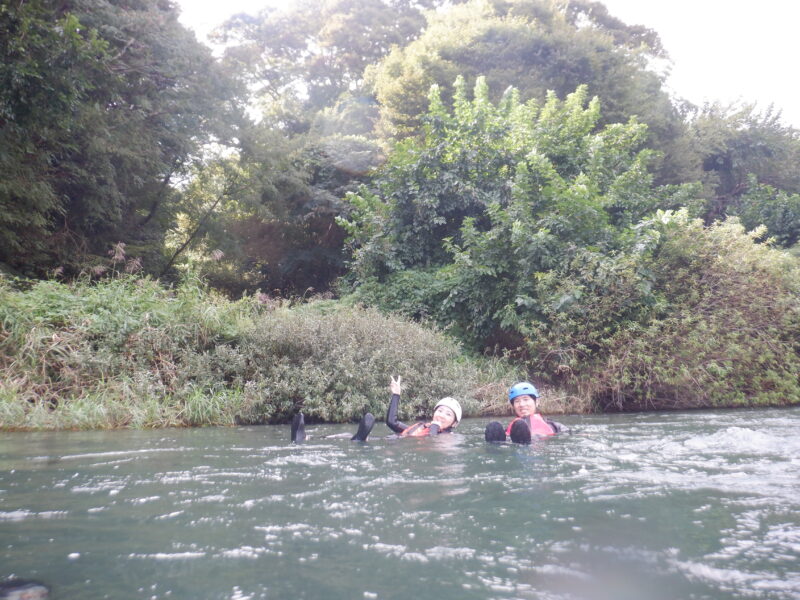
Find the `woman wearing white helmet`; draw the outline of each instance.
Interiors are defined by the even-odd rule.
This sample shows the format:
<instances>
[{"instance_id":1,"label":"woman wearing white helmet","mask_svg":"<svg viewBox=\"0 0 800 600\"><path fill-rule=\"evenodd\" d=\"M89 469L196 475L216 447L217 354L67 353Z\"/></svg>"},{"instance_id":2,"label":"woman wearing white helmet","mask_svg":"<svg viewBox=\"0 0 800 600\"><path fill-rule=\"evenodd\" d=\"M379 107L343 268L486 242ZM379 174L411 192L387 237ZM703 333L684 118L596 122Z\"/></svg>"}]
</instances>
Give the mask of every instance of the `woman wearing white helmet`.
<instances>
[{"instance_id":1,"label":"woman wearing white helmet","mask_svg":"<svg viewBox=\"0 0 800 600\"><path fill-rule=\"evenodd\" d=\"M433 416L430 422L418 422L410 426L397 420L397 413L400 399L402 378L398 376L397 379L391 378L390 390L392 394L386 418L386 425L401 437L417 437L449 433L458 425L462 416L462 410L458 401L450 397L443 398L435 404Z\"/></svg>"},{"instance_id":2,"label":"woman wearing white helmet","mask_svg":"<svg viewBox=\"0 0 800 600\"><path fill-rule=\"evenodd\" d=\"M462 410L458 401L451 397L441 398L434 407L434 413L430 422L418 422L409 426L397 420L397 415L401 391L401 384L402 378L398 376L396 380L392 376L390 387L392 394L386 418L386 425L401 437L417 437L449 433L458 425L462 416ZM376 420L371 413L366 413L359 423L358 430L350 439L354 441L367 441ZM304 416L301 412L293 417L291 428L291 442L300 443L306 440ZM327 437L345 437L349 434L335 434Z\"/></svg>"}]
</instances>

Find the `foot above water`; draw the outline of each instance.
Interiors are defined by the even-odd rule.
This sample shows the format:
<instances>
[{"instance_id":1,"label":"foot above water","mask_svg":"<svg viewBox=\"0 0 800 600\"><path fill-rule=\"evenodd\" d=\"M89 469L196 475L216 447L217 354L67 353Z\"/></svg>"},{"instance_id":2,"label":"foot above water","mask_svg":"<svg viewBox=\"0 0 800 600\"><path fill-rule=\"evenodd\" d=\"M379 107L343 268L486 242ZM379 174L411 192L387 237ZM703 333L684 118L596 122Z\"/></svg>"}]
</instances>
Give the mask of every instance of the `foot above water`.
<instances>
[{"instance_id":1,"label":"foot above water","mask_svg":"<svg viewBox=\"0 0 800 600\"><path fill-rule=\"evenodd\" d=\"M360 422L356 434L352 436L351 441L366 441L375 423L375 417L370 413L366 413Z\"/></svg>"},{"instance_id":2,"label":"foot above water","mask_svg":"<svg viewBox=\"0 0 800 600\"><path fill-rule=\"evenodd\" d=\"M510 433L511 441L515 443L527 444L531 444L531 431L528 424L525 420L521 419L513 423Z\"/></svg>"},{"instance_id":3,"label":"foot above water","mask_svg":"<svg viewBox=\"0 0 800 600\"><path fill-rule=\"evenodd\" d=\"M501 423L494 421L488 424L485 430L485 440L491 443L502 442L506 441L506 433Z\"/></svg>"},{"instance_id":4,"label":"foot above water","mask_svg":"<svg viewBox=\"0 0 800 600\"><path fill-rule=\"evenodd\" d=\"M293 416L291 427L291 441L297 443L302 443L306 438L304 423L304 414L301 412Z\"/></svg>"}]
</instances>

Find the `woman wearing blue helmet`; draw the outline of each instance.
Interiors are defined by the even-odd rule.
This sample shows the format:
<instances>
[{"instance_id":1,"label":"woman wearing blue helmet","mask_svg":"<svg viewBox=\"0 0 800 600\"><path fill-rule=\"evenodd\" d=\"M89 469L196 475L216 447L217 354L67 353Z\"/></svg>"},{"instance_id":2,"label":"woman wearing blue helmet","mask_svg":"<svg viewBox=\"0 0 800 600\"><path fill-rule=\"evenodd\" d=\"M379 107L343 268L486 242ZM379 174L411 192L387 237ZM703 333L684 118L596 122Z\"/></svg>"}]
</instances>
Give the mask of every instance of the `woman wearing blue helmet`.
<instances>
[{"instance_id":1,"label":"woman wearing blue helmet","mask_svg":"<svg viewBox=\"0 0 800 600\"><path fill-rule=\"evenodd\" d=\"M535 386L529 382L520 382L510 388L508 395L515 417L506 429L497 421L493 421L486 427L485 434L486 441L493 442L505 441L509 435L512 442L529 444L533 435L540 436L550 436L563 431L564 427L559 423L543 417L537 410L537 401L539 394Z\"/></svg>"}]
</instances>

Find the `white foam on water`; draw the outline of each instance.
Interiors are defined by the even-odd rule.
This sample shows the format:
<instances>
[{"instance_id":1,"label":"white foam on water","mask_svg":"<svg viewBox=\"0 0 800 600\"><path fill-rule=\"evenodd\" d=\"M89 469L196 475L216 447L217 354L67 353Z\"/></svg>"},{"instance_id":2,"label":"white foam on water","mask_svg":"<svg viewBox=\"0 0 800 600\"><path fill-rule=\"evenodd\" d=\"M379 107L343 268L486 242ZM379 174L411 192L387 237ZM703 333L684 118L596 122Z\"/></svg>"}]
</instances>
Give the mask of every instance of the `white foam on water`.
<instances>
[{"instance_id":1,"label":"white foam on water","mask_svg":"<svg viewBox=\"0 0 800 600\"><path fill-rule=\"evenodd\" d=\"M102 452L79 454L65 455L57 457L51 457L47 456L41 457L36 457L32 460L53 460L53 458L60 460L83 460L93 458L105 458L117 456L139 456L149 454L175 452L184 452L185 448L152 448L146 449Z\"/></svg>"},{"instance_id":2,"label":"white foam on water","mask_svg":"<svg viewBox=\"0 0 800 600\"><path fill-rule=\"evenodd\" d=\"M796 600L793 590L797 589L797 579L792 583L783 580L774 574L761 572L753 573L745 572L736 569L720 568L694 561L675 561L673 565L690 579L711 585L715 588L728 592L740 594L746 597L754 597L763 598L765 592L773 593L770 598L790 600Z\"/></svg>"},{"instance_id":3,"label":"white foam on water","mask_svg":"<svg viewBox=\"0 0 800 600\"><path fill-rule=\"evenodd\" d=\"M270 552L269 548L261 547L243 546L241 547L222 551L219 556L226 558L238 558L257 559L262 555Z\"/></svg>"},{"instance_id":4,"label":"white foam on water","mask_svg":"<svg viewBox=\"0 0 800 600\"><path fill-rule=\"evenodd\" d=\"M229 498L223 494L213 494L197 498L187 502L202 503L210 503L223 502Z\"/></svg>"},{"instance_id":5,"label":"white foam on water","mask_svg":"<svg viewBox=\"0 0 800 600\"><path fill-rule=\"evenodd\" d=\"M360 514L370 514L370 510L366 508L353 503L334 502L323 505L323 510L329 513L331 517L339 519L347 519Z\"/></svg>"},{"instance_id":6,"label":"white foam on water","mask_svg":"<svg viewBox=\"0 0 800 600\"><path fill-rule=\"evenodd\" d=\"M142 504L152 502L160 499L162 497L158 496L151 496L147 497L137 498L130 500L131 503L136 504Z\"/></svg>"},{"instance_id":7,"label":"white foam on water","mask_svg":"<svg viewBox=\"0 0 800 600\"><path fill-rule=\"evenodd\" d=\"M373 550L381 554L398 557L402 557L407 551L407 546L387 544L378 542L374 544L363 544L363 549L368 551Z\"/></svg>"},{"instance_id":8,"label":"white foam on water","mask_svg":"<svg viewBox=\"0 0 800 600\"><path fill-rule=\"evenodd\" d=\"M19 509L12 511L0 511L0 521L23 521L27 519L37 518L42 519L52 519L63 518L69 515L69 511L56 511L56 510L36 512L25 509Z\"/></svg>"},{"instance_id":9,"label":"white foam on water","mask_svg":"<svg viewBox=\"0 0 800 600\"><path fill-rule=\"evenodd\" d=\"M744 454L773 454L784 455L786 450L786 440L763 431L735 426L709 434L694 436L684 441L683 445L688 449L705 451L714 453L718 452Z\"/></svg>"},{"instance_id":10,"label":"white foam on water","mask_svg":"<svg viewBox=\"0 0 800 600\"><path fill-rule=\"evenodd\" d=\"M254 594L246 595L238 586L234 586L232 590L232 594L229 600L252 600L255 596Z\"/></svg>"},{"instance_id":11,"label":"white foam on water","mask_svg":"<svg viewBox=\"0 0 800 600\"><path fill-rule=\"evenodd\" d=\"M550 564L540 564L528 568L533 571L540 574L547 575L560 576L587 581L593 579L590 575L582 571L572 568L560 565Z\"/></svg>"},{"instance_id":12,"label":"white foam on water","mask_svg":"<svg viewBox=\"0 0 800 600\"><path fill-rule=\"evenodd\" d=\"M263 531L268 533L279 532L285 532L308 531L312 529L310 525L298 523L296 524L279 525L269 526L255 526L254 529L259 531Z\"/></svg>"},{"instance_id":13,"label":"white foam on water","mask_svg":"<svg viewBox=\"0 0 800 600\"><path fill-rule=\"evenodd\" d=\"M432 559L441 560L464 559L471 559L475 557L476 553L475 549L463 547L456 548L441 546L437 546L425 550L425 555Z\"/></svg>"},{"instance_id":14,"label":"white foam on water","mask_svg":"<svg viewBox=\"0 0 800 600\"><path fill-rule=\"evenodd\" d=\"M172 519L183 514L186 511L180 510L155 517L155 519L160 520L165 520Z\"/></svg>"},{"instance_id":15,"label":"white foam on water","mask_svg":"<svg viewBox=\"0 0 800 600\"><path fill-rule=\"evenodd\" d=\"M319 452L314 453L294 454L275 458L264 463L266 466L285 466L289 465L314 466L326 466L332 464L337 464L336 469L340 468L340 459L345 458L340 454L328 452L323 453Z\"/></svg>"},{"instance_id":16,"label":"white foam on water","mask_svg":"<svg viewBox=\"0 0 800 600\"><path fill-rule=\"evenodd\" d=\"M131 559L156 560L163 561L172 560L183 560L201 558L206 557L206 552L177 552L173 553L132 553L127 556Z\"/></svg>"},{"instance_id":17,"label":"white foam on water","mask_svg":"<svg viewBox=\"0 0 800 600\"><path fill-rule=\"evenodd\" d=\"M66 511L61 511L53 510L51 511L42 511L37 513L36 515L38 518L49 519L61 518L66 517L69 513Z\"/></svg>"}]
</instances>

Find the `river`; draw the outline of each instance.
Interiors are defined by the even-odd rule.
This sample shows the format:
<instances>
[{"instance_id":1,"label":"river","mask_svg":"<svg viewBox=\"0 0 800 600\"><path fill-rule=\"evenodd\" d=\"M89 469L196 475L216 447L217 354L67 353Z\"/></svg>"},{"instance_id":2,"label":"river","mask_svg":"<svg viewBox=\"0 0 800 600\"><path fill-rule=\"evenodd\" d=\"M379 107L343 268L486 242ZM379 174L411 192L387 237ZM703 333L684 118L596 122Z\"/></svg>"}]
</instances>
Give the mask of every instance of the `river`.
<instances>
[{"instance_id":1,"label":"river","mask_svg":"<svg viewBox=\"0 0 800 600\"><path fill-rule=\"evenodd\" d=\"M54 599L356 599L360 598L662 600L751 598L798 599L800 589L800 408L560 417L574 432L527 446L485 444L482 432L488 419L466 419L456 434L430 439L387 439L384 423L377 423L370 442L361 444L322 436L354 430L354 426L308 426L312 439L302 445L290 445L288 426L109 432L0 433L0 582L12 576L47 583Z\"/></svg>"}]
</instances>

